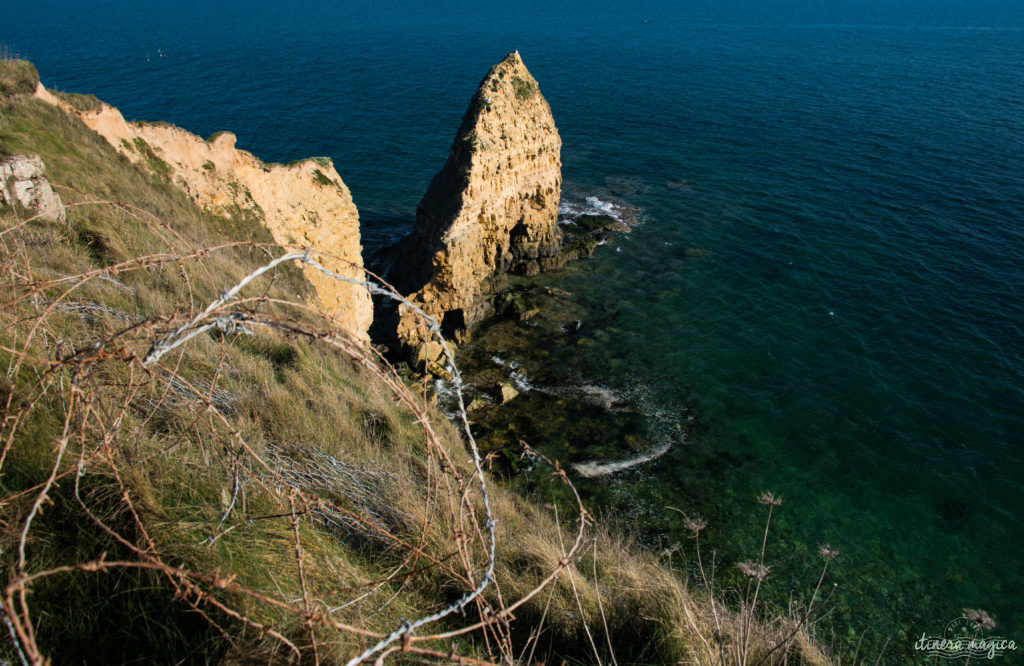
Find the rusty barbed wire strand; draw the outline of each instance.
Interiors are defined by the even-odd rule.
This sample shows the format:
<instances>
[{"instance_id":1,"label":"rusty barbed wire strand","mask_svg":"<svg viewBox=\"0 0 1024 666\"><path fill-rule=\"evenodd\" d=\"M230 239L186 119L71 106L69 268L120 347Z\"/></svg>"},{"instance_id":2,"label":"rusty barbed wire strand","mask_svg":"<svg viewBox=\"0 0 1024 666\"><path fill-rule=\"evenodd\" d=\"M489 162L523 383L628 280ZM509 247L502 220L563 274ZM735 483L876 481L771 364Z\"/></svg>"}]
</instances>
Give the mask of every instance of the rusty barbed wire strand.
<instances>
[{"instance_id":1,"label":"rusty barbed wire strand","mask_svg":"<svg viewBox=\"0 0 1024 666\"><path fill-rule=\"evenodd\" d=\"M77 192L83 199L69 206L111 206L145 225L166 249L77 273L62 273L32 260L21 237L35 218L0 228L0 252L8 268L9 295L0 306L0 315L16 315L10 338L0 349L10 357L6 377L24 383L18 391L5 389L0 471L16 446L31 413L57 407L62 419L45 480L0 497L0 506L19 507L16 565L4 587L0 610L19 659L34 666L47 662L36 633L29 595L32 585L52 576L123 569L154 572L164 577L179 598L203 617L232 645L236 640L206 609L270 638L296 659L305 654L320 663L321 631L330 630L368 641L346 663L382 662L397 652L456 663L491 664L495 662L425 646L480 631L485 653L506 664L514 661L509 625L514 611L551 584L579 553L589 518L577 492L559 466L527 448L555 469L554 479L570 486L579 516L577 538L548 575L514 602L506 605L495 575L498 536L483 461L466 411L464 378L437 322L369 270L361 281L325 266L346 266L342 259L313 250L248 241L225 242L195 248L174 228L143 209ZM286 476L281 470L282 453L250 441L234 422L234 394L223 385L227 347L237 335L256 335L260 329L325 344L376 377L424 435L423 517L410 540L388 526L390 518L347 498L359 496L358 479L348 462L306 454L306 467ZM187 417L167 446L183 446L194 438L200 460L216 461L230 479L230 495L212 521L211 544L241 524L287 519L300 596L297 600L242 585L232 572L203 572L168 563L149 529L125 465L159 459L155 451L139 449L139 435L165 412ZM335 327L330 316L302 300L274 297L267 287L260 296L242 296L244 289L290 264L407 306L418 317L422 330L440 344L457 404L456 422L470 456L468 471L447 451L423 394L418 398L379 350L357 341ZM380 538L404 554L387 575L356 586L337 587L331 594L354 593L345 603L326 603L309 586L309 559L302 525L318 529L316 523L355 526L356 532ZM73 501L91 523L137 560L105 557L32 571L31 538L39 510L53 501L51 491L65 478L73 479ZM429 571L441 572L466 590L450 603L383 633L330 617L391 587L390 596L369 617L382 611L408 585ZM184 310L123 312L91 297L75 296L95 281L115 286L131 300L148 273L164 266L176 266L184 287ZM194 266L215 289L211 258L247 252L268 257L266 262L238 278L204 306L195 304L200 290L189 277ZM134 537L91 509L81 483L93 467L109 478ZM230 595L272 608L296 619L307 633L303 640L253 616ZM204 379L193 366L198 357L187 349L198 342L220 344L212 379ZM454 615L463 614L472 606L477 617L466 626L428 634L415 632ZM259 517L245 508L247 494L255 489L284 509ZM54 317L79 317L78 339L65 339L53 322ZM451 549L438 552L432 545L437 529L450 531ZM347 488L336 497L321 496L322 491ZM330 323L325 329L313 325L314 320ZM118 279L135 274L135 282Z\"/></svg>"}]
</instances>

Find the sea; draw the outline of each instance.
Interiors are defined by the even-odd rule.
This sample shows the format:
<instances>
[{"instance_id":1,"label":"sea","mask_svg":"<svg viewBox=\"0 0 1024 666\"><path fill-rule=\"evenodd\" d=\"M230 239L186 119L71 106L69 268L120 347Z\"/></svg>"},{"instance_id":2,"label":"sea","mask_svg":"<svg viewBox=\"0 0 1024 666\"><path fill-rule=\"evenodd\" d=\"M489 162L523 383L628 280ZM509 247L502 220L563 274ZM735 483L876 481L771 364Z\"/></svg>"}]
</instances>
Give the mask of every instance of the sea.
<instances>
[{"instance_id":1,"label":"sea","mask_svg":"<svg viewBox=\"0 0 1024 666\"><path fill-rule=\"evenodd\" d=\"M537 279L571 295L583 311L556 359L558 379L535 367L523 387L549 406L572 384L585 394L642 405L649 432L667 423L678 432L639 464L583 483L607 520L633 524L637 540L660 549L692 575L694 545L681 514L702 515L725 594L743 592L734 564L759 557L768 507L757 500L767 490L784 500L773 512L765 559L774 568L764 586L778 608L809 602L822 568L820 544L838 551L816 597L824 616L814 627L822 643L843 654L902 663L924 661L913 645L923 636L938 636L966 609L984 609L998 624L988 632L1022 645L1005 659L1024 659L1024 4L1016 0L717 0L452 2L240 1L36 0L6 3L0 13L0 44L34 61L48 88L94 94L132 119L165 120L204 136L226 129L264 161L285 162L307 156L331 156L360 209L367 255L410 231L419 199L445 159L462 115L483 74L507 53L518 49L550 104L563 142L564 212L625 202L639 209L636 228L599 246L593 257ZM593 437L548 449L577 465L627 459L629 447ZM502 367L530 367L510 349Z\"/></svg>"}]
</instances>

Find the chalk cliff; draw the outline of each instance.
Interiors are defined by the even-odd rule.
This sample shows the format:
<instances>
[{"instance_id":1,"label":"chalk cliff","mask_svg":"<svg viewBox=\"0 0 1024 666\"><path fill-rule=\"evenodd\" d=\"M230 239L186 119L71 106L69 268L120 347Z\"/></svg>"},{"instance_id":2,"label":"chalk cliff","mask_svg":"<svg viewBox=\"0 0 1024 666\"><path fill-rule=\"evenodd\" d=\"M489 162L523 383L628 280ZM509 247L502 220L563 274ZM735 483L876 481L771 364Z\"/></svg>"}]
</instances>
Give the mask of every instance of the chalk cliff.
<instances>
[{"instance_id":1,"label":"chalk cliff","mask_svg":"<svg viewBox=\"0 0 1024 666\"><path fill-rule=\"evenodd\" d=\"M243 213L264 223L277 243L299 245L326 254L318 260L340 275L363 280L358 214L348 189L328 158L305 159L288 165L266 164L250 153L235 147L236 137L229 133L219 133L208 141L177 127L163 123L127 122L116 108L102 103L98 109L75 109L40 86L35 96L77 114L86 125L98 133L130 160L143 163L181 187L203 208L225 216ZM306 275L316 290L320 307L357 339L367 341L372 314L372 305L368 292L360 287L332 279L307 266Z\"/></svg>"},{"instance_id":2,"label":"chalk cliff","mask_svg":"<svg viewBox=\"0 0 1024 666\"><path fill-rule=\"evenodd\" d=\"M400 243L394 265L388 276L394 285L455 337L491 313L487 296L504 286L506 272L533 274L557 264L562 237L557 222L561 185L560 138L549 106L517 51L495 65L483 79L466 112L445 165L433 179L417 210L417 221L412 234ZM397 311L398 339L415 348L423 342L422 335L410 308L402 304Z\"/></svg>"}]
</instances>

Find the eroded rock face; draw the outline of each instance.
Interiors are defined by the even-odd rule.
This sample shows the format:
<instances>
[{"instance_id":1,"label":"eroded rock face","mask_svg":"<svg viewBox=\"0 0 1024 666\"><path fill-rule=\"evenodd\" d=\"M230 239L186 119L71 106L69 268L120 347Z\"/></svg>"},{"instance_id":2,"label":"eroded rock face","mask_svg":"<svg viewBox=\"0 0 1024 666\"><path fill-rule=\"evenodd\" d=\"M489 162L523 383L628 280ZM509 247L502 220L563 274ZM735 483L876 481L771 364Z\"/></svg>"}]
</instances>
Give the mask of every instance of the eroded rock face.
<instances>
[{"instance_id":1,"label":"eroded rock face","mask_svg":"<svg viewBox=\"0 0 1024 666\"><path fill-rule=\"evenodd\" d=\"M389 279L426 313L437 319L448 333L457 335L489 314L488 295L503 287L506 272L534 274L553 265L560 250L561 234L557 222L561 185L560 140L550 108L517 51L506 57L487 74L473 98L455 138L447 162L432 181L417 210L415 230L400 245ZM398 339L415 348L422 342L422 333L410 308L402 304L398 309Z\"/></svg>"},{"instance_id":2,"label":"eroded rock face","mask_svg":"<svg viewBox=\"0 0 1024 666\"><path fill-rule=\"evenodd\" d=\"M249 152L235 148L236 137L229 133L219 133L208 141L177 127L167 124L127 122L118 110L105 104L97 111L81 111L68 106L42 89L36 96L76 114L91 128L132 161L146 164L181 187L203 208L229 217L244 212L264 223L277 243L303 246L330 256L315 257L328 267L344 277L364 280L357 209L348 190L328 158L305 159L288 165L265 164ZM368 329L372 319L372 302L365 288L333 279L307 266L304 272L315 288L322 309L334 318L339 325L359 340L368 341Z\"/></svg>"},{"instance_id":3,"label":"eroded rock face","mask_svg":"<svg viewBox=\"0 0 1024 666\"><path fill-rule=\"evenodd\" d=\"M66 217L65 207L44 176L46 166L38 155L19 155L0 159L0 202L8 206L20 206L40 219L63 222Z\"/></svg>"}]
</instances>

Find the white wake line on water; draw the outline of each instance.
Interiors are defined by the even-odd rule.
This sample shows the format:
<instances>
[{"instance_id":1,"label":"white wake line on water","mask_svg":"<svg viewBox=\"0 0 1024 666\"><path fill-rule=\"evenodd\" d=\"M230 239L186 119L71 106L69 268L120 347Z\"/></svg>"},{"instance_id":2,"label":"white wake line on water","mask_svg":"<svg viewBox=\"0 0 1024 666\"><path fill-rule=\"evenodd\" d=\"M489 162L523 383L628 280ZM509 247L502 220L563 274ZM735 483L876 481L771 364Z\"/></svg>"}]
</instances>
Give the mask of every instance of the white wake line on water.
<instances>
[{"instance_id":1,"label":"white wake line on water","mask_svg":"<svg viewBox=\"0 0 1024 666\"><path fill-rule=\"evenodd\" d=\"M623 405L629 405L629 399L620 392L610 388L594 384L584 384L577 386L557 386L551 387L535 386L529 383L524 374L519 371L519 365L514 361L507 361L494 354L490 359L496 364L512 371L507 377L521 393L536 391L550 395L575 398L602 408L611 413L623 411ZM671 438L667 438L664 442L632 458L609 462L592 461L572 464L572 469L580 476L586 478L595 478L611 475L657 459L671 450L674 442Z\"/></svg>"},{"instance_id":2,"label":"white wake line on water","mask_svg":"<svg viewBox=\"0 0 1024 666\"><path fill-rule=\"evenodd\" d=\"M574 471L581 476L587 478L593 478L610 475L659 458L669 451L672 447L673 442L669 441L661 445L653 448L633 458L610 462L599 462L595 461L573 464Z\"/></svg>"}]
</instances>

